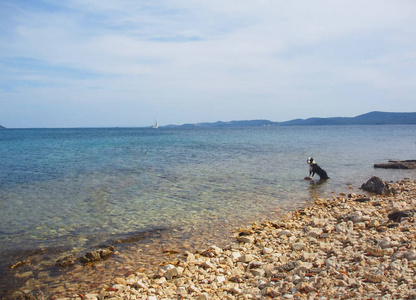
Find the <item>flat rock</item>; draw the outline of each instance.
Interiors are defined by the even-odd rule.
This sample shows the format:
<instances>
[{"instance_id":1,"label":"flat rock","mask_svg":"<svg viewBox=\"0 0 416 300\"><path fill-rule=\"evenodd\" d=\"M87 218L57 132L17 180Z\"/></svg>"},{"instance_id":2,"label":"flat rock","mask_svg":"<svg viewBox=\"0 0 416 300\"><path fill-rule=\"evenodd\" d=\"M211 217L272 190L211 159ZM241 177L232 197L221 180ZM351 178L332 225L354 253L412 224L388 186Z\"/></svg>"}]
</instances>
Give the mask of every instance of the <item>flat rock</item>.
<instances>
[{"instance_id":1,"label":"flat rock","mask_svg":"<svg viewBox=\"0 0 416 300\"><path fill-rule=\"evenodd\" d=\"M55 264L58 266L62 267L66 267L69 266L74 265L76 260L72 255L68 255L68 256L63 257L57 260Z\"/></svg>"},{"instance_id":2,"label":"flat rock","mask_svg":"<svg viewBox=\"0 0 416 300\"><path fill-rule=\"evenodd\" d=\"M239 236L238 238L237 236L237 241L241 243L248 243L250 244L254 242L254 238L250 236Z\"/></svg>"},{"instance_id":3,"label":"flat rock","mask_svg":"<svg viewBox=\"0 0 416 300\"><path fill-rule=\"evenodd\" d=\"M102 259L111 255L115 250L116 249L112 246L109 246L103 249L99 249L86 252L81 258L80 256L80 261L84 263L89 263L98 261Z\"/></svg>"},{"instance_id":4,"label":"flat rock","mask_svg":"<svg viewBox=\"0 0 416 300\"><path fill-rule=\"evenodd\" d=\"M415 169L416 167L416 160L407 160L403 161L389 161L388 163L382 164L374 164L374 168L396 169Z\"/></svg>"}]
</instances>

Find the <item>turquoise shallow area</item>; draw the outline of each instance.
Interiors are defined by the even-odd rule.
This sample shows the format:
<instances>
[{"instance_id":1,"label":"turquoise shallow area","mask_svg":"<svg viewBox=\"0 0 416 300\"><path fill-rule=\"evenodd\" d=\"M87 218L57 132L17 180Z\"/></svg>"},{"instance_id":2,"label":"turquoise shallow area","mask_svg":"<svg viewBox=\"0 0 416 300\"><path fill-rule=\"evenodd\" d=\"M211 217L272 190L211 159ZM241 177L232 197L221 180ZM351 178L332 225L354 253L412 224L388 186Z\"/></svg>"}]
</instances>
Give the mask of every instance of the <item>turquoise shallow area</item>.
<instances>
[{"instance_id":1,"label":"turquoise shallow area","mask_svg":"<svg viewBox=\"0 0 416 300\"><path fill-rule=\"evenodd\" d=\"M0 266L8 264L13 253L51 247L75 251L81 251L119 235L162 229L175 229L182 233L181 238L186 239L198 228L230 223L238 225L248 219L257 220L276 217L279 212L296 208L313 197L348 190L348 186L358 187L374 174L386 180L396 180L406 177L415 177L415 171L374 169L373 164L392 160L416 159L416 126L392 126L263 127L252 128L141 129L137 128L91 129L33 129L0 131ZM311 156L327 171L331 179L318 186L302 179L309 174L306 159Z\"/></svg>"}]
</instances>

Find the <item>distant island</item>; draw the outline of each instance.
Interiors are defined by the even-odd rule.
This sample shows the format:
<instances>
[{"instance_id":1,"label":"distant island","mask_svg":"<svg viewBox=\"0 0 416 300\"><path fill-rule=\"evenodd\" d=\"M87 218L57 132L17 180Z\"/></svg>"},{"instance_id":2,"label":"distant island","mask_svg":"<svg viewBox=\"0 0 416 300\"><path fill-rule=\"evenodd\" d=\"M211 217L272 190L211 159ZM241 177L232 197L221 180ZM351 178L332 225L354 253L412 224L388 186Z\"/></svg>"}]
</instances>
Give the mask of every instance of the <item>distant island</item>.
<instances>
[{"instance_id":1,"label":"distant island","mask_svg":"<svg viewBox=\"0 0 416 300\"><path fill-rule=\"evenodd\" d=\"M6 129L6 128L0 125L0 129Z\"/></svg>"},{"instance_id":2,"label":"distant island","mask_svg":"<svg viewBox=\"0 0 416 300\"><path fill-rule=\"evenodd\" d=\"M374 111L354 117L342 117L320 118L297 119L281 122L275 122L267 120L256 120L234 121L224 122L220 121L211 123L207 122L203 123L176 125L168 125L163 127L245 127L268 126L295 126L342 125L378 125L409 124L416 124L416 112L409 113L385 112Z\"/></svg>"}]
</instances>

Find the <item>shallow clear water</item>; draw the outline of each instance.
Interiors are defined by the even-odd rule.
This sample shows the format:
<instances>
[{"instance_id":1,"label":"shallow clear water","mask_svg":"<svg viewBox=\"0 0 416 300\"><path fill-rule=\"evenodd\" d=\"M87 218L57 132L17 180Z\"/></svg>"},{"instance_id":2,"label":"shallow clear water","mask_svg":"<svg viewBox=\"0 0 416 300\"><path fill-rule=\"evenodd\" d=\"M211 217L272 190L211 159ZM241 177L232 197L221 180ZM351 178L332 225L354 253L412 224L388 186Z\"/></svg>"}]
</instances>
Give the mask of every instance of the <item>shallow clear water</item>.
<instances>
[{"instance_id":1,"label":"shallow clear water","mask_svg":"<svg viewBox=\"0 0 416 300\"><path fill-rule=\"evenodd\" d=\"M204 228L219 227L223 224L242 225L244 221L276 217L279 212L296 208L313 197L347 190L349 184L357 188L374 174L390 181L415 176L415 171L374 169L373 164L395 160L416 159L416 126L343 126L303 127L228 128L160 129L117 128L111 129L46 129L0 130L0 267L5 267L16 253L51 247L77 252L129 233L147 232L156 229L177 230L180 238L185 240ZM332 178L320 186L303 179L308 173L307 159L311 155Z\"/></svg>"}]
</instances>

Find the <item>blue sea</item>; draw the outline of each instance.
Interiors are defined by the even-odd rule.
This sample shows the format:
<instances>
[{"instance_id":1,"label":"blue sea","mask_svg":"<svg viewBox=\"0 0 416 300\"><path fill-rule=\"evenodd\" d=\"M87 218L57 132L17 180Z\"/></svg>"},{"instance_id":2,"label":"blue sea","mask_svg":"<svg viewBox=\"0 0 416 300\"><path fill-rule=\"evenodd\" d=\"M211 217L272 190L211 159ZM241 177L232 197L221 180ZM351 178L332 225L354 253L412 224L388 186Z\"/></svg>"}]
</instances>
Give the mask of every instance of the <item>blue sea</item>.
<instances>
[{"instance_id":1,"label":"blue sea","mask_svg":"<svg viewBox=\"0 0 416 300\"><path fill-rule=\"evenodd\" d=\"M359 187L373 175L392 181L416 176L416 170L396 170L374 169L374 163L385 163L389 160L416 159L416 126L409 125L379 126L320 126L221 128L157 128L19 129L0 130L0 278L0 285L3 295L11 289L30 289L34 286L45 290L56 288L63 282L69 282L61 270L53 270L53 261L63 255L80 253L106 243L118 243L120 255L112 259L121 263L141 264L133 259L139 250L142 260L146 260L146 251L160 252L170 247L169 243L191 247L212 243L220 243L228 239L233 228L264 220L275 220L284 213L301 207L315 198L352 191L360 193ZM312 156L331 178L324 182L303 180L310 173L306 160ZM11 271L10 265L23 260L31 262ZM102 269L111 269L111 262L105 262Z\"/></svg>"}]
</instances>

